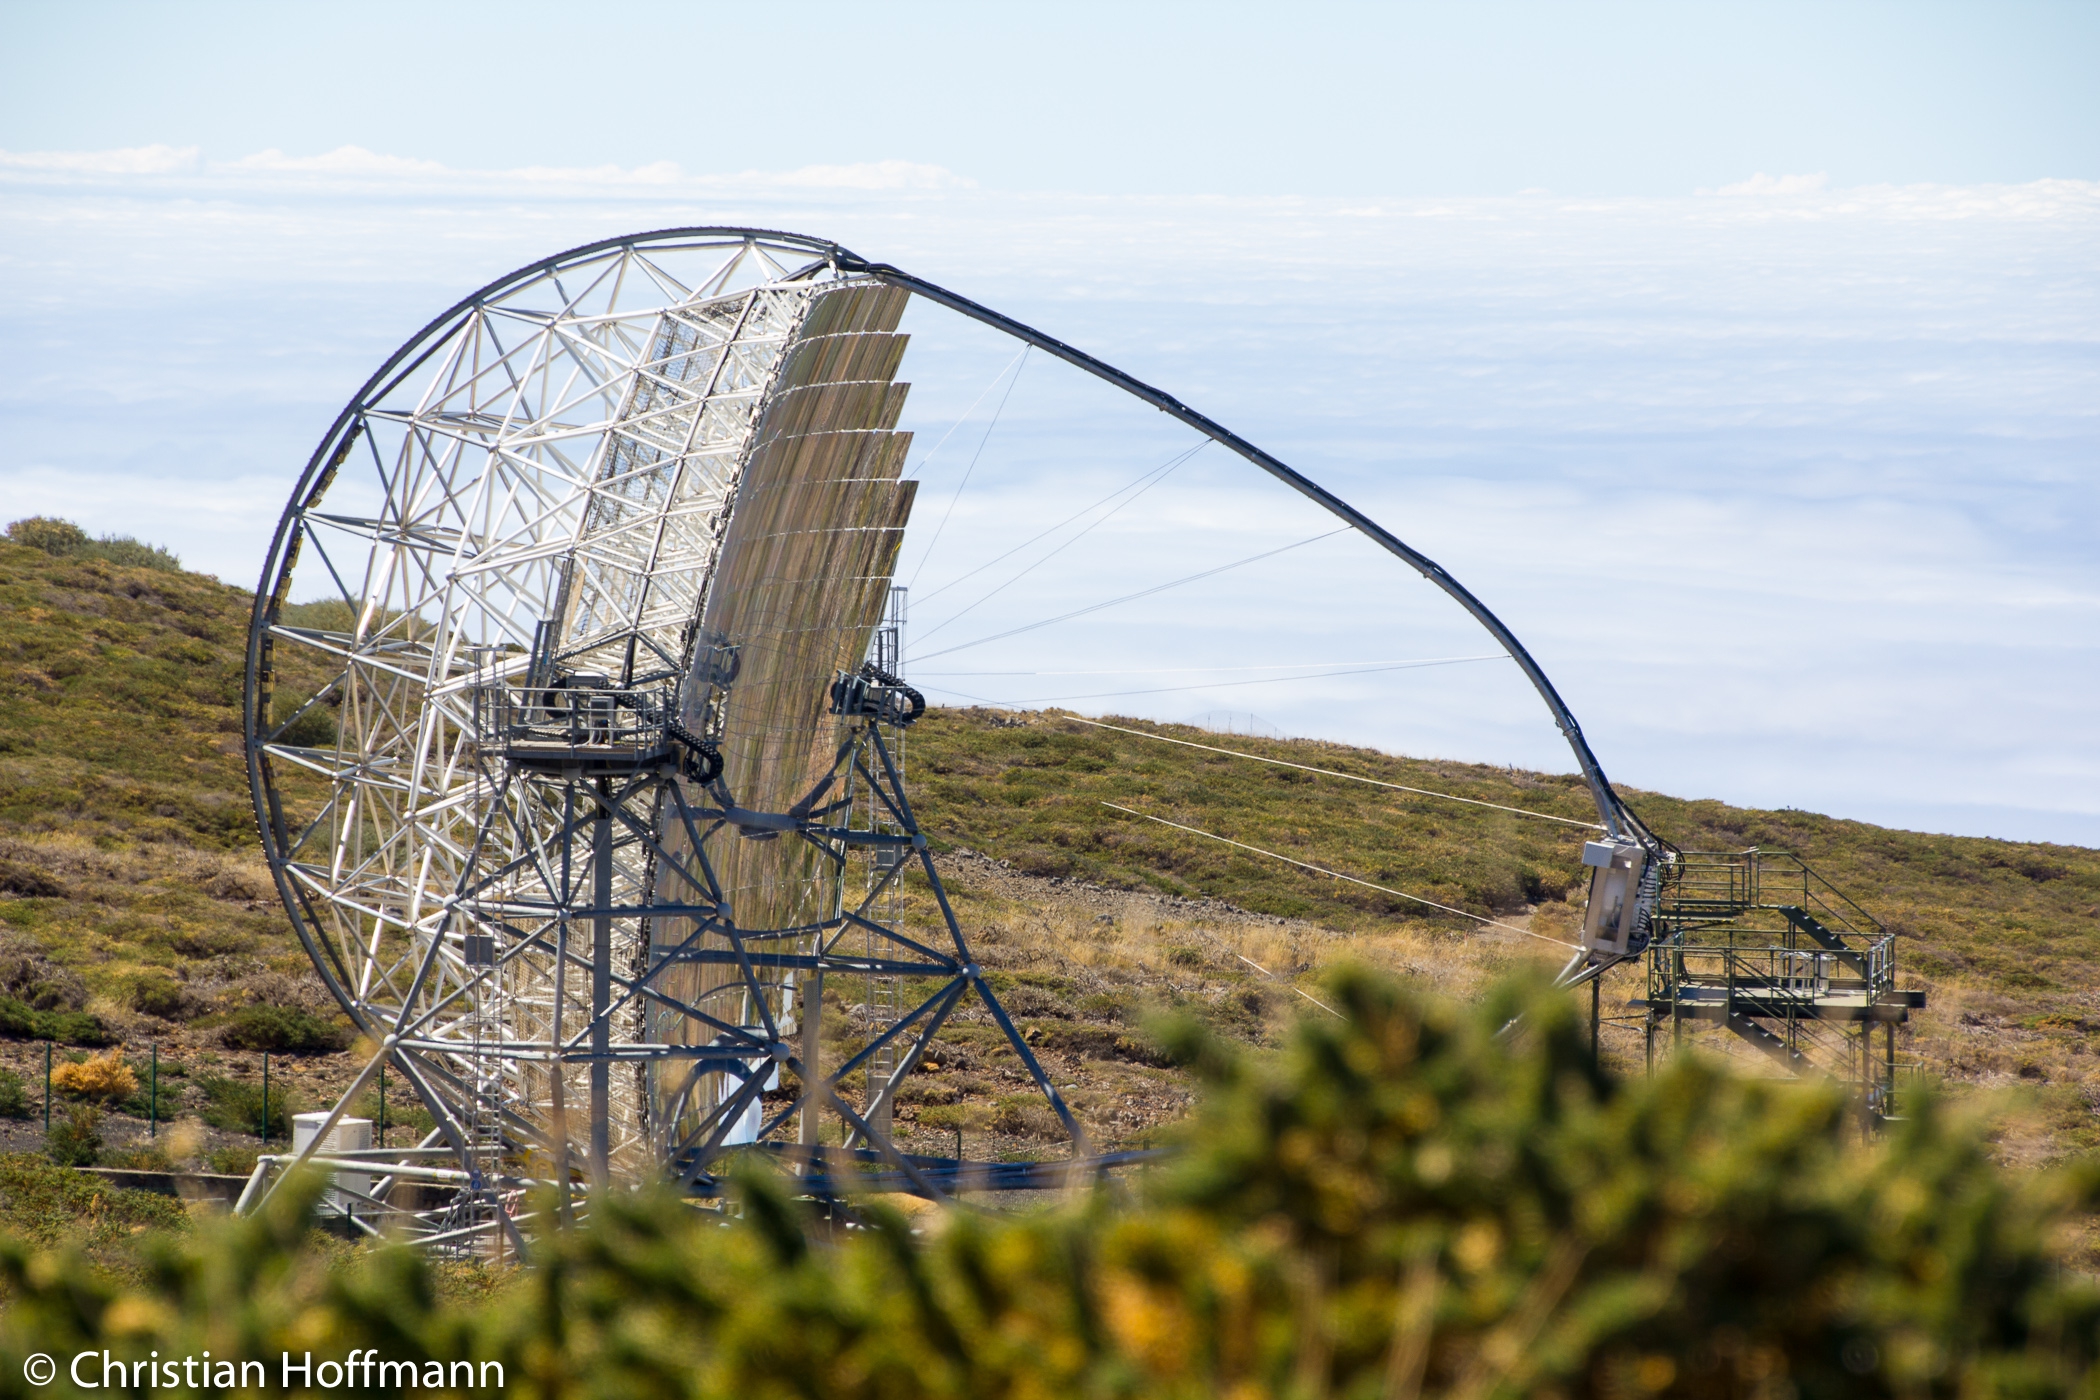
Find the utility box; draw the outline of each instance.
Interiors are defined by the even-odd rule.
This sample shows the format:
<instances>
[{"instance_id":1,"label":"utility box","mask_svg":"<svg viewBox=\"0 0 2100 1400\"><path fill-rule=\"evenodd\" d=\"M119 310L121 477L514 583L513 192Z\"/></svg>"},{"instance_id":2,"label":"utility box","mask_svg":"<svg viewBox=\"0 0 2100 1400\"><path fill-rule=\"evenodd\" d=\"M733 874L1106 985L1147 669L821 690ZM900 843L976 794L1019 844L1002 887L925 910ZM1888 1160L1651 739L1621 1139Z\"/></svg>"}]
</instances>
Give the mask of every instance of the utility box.
<instances>
[{"instance_id":1,"label":"utility box","mask_svg":"<svg viewBox=\"0 0 2100 1400\"><path fill-rule=\"evenodd\" d=\"M375 1182L370 1173L330 1172L331 1187L322 1198L320 1209L325 1216L362 1216L371 1213L371 1207L337 1187L368 1197ZM368 1150L373 1146L372 1120L345 1116L339 1119L316 1150L316 1155L326 1156L338 1153ZM324 1112L311 1112L293 1115L293 1146L295 1154L305 1151L329 1116Z\"/></svg>"},{"instance_id":2,"label":"utility box","mask_svg":"<svg viewBox=\"0 0 2100 1400\"><path fill-rule=\"evenodd\" d=\"M1638 922L1638 897L1648 855L1636 842L1607 840L1584 843L1583 862L1591 871L1582 942L1590 953L1621 957L1630 951L1630 943Z\"/></svg>"}]
</instances>

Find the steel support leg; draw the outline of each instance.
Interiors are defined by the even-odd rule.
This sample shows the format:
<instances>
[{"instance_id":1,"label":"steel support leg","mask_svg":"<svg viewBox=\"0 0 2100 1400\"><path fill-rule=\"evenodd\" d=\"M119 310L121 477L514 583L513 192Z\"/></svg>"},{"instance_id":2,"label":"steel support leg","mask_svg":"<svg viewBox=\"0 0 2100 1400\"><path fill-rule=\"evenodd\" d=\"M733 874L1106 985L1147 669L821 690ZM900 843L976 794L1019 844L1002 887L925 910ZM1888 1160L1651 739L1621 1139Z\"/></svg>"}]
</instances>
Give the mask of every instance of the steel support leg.
<instances>
[{"instance_id":1,"label":"steel support leg","mask_svg":"<svg viewBox=\"0 0 2100 1400\"><path fill-rule=\"evenodd\" d=\"M593 938L591 975L592 1019L589 1041L593 1058L590 1067L590 1163L594 1186L602 1188L610 1181L610 1030L608 1013L611 1003L613 922L610 912L612 904L613 836L608 795L600 781L598 814L593 823Z\"/></svg>"},{"instance_id":2,"label":"steel support leg","mask_svg":"<svg viewBox=\"0 0 2100 1400\"><path fill-rule=\"evenodd\" d=\"M801 1011L802 1048L801 1061L807 1072L804 1088L804 1101L799 1128L799 1143L813 1148L820 1143L822 1064L821 1021L823 1006L823 968L821 963L804 978L805 995ZM818 1154L812 1152L808 1158L808 1169L812 1174L821 1169Z\"/></svg>"},{"instance_id":3,"label":"steel support leg","mask_svg":"<svg viewBox=\"0 0 2100 1400\"><path fill-rule=\"evenodd\" d=\"M1896 1023L1892 1020L1885 1023L1886 1031L1886 1068L1883 1095L1883 1116L1888 1119L1894 1116L1894 1101L1893 1090L1896 1067Z\"/></svg>"},{"instance_id":4,"label":"steel support leg","mask_svg":"<svg viewBox=\"0 0 2100 1400\"><path fill-rule=\"evenodd\" d=\"M1601 975L1591 979L1592 998L1591 1015L1591 1045L1593 1062L1599 1060L1601 1044L1600 1031L1601 1003Z\"/></svg>"}]
</instances>

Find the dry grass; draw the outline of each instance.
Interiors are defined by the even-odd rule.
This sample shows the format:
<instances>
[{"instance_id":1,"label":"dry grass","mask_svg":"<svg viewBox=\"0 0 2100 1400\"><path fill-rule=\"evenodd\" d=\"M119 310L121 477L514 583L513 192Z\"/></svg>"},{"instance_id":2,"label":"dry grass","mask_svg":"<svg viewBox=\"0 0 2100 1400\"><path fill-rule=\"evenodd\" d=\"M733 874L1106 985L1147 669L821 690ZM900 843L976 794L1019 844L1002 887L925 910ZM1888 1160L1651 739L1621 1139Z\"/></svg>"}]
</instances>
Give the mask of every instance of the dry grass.
<instances>
[{"instance_id":1,"label":"dry grass","mask_svg":"<svg viewBox=\"0 0 2100 1400\"><path fill-rule=\"evenodd\" d=\"M1473 935L1407 922L1382 930L1344 930L1146 890L1116 890L1027 874L973 851L948 852L937 861L972 949L999 998L1099 1149L1144 1146L1185 1110L1191 1095L1186 1075L1163 1056L1153 1031L1165 1017L1195 1017L1222 1034L1252 1045L1275 1045L1300 1017L1328 1015L1318 1000L1326 971L1345 962L1382 967L1461 997L1518 963L1558 962L1556 946L1497 929ZM953 1152L958 1128L970 1155L1034 1157L1062 1135L988 1014L973 1006L957 1012L925 1067L901 1097L897 1122L906 1145L929 1152ZM827 1053L848 1056L864 1044L864 982L826 986L836 1038ZM907 891L901 924L912 936L939 943L946 939L921 881ZM1575 915L1557 902L1509 921L1564 931Z\"/></svg>"},{"instance_id":2,"label":"dry grass","mask_svg":"<svg viewBox=\"0 0 2100 1400\"><path fill-rule=\"evenodd\" d=\"M912 789L981 961L1098 1138L1110 1144L1145 1142L1187 1102L1187 1079L1152 1051L1145 1029L1157 1015L1191 1014L1250 1044L1272 1044L1295 1017L1314 1014L1322 972L1345 959L1388 969L1462 998L1508 967L1558 959L1554 943L1447 917L1118 814L1105 801L1165 815L1561 940L1573 933L1581 832L1083 727L1066 716L932 711L909 738ZM134 1064L150 1040L208 1072L255 1077L258 1058L216 1046L217 1027L243 1006L264 1002L333 1014L291 934L257 850L241 766L237 703L248 596L212 579L0 544L0 974L48 1009L94 1012L123 1040ZM2100 1147L2100 853L2075 848L1904 833L1817 815L1629 793L1651 823L1685 848L1795 850L1899 933L1903 966L1932 999L1898 1042L1904 1067L2009 1105L2002 1141L2008 1160L2039 1161ZM959 1127L972 1151L1041 1152L1047 1130L1019 1065L982 1012L962 1012L900 1115L925 1148L952 1147ZM1576 818L1586 816L1582 786L1570 776L1407 758L1316 742L1232 739L1229 747ZM328 1097L349 1056L273 1062L308 1102ZM834 1055L866 1035L865 987L831 986ZM1606 1057L1637 1071L1647 1046L1631 1025L1606 1024ZM1772 1066L1725 1035L1699 1028L1688 1038L1760 1074ZM284 694L309 693L323 681L294 647L285 654ZM41 1084L40 1048L0 1044L0 1062ZM1606 983L1604 1012L1621 1017L1641 978L1629 969ZM906 923L924 934L938 931L923 891L907 900Z\"/></svg>"}]
</instances>

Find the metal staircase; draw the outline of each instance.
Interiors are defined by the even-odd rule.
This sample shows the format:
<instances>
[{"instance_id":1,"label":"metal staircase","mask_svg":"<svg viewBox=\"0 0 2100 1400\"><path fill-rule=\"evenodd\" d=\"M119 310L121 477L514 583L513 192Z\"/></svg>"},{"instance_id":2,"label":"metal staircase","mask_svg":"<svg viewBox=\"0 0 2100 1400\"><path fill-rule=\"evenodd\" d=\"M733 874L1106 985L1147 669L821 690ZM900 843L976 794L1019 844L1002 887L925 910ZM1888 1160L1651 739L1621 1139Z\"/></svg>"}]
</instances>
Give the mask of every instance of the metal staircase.
<instances>
[{"instance_id":1,"label":"metal staircase","mask_svg":"<svg viewBox=\"0 0 2100 1400\"><path fill-rule=\"evenodd\" d=\"M1792 853L1752 849L1739 852L1685 852L1652 868L1661 873L1647 954L1646 1039L1651 1066L1659 1032L1668 1025L1673 1043L1681 1042L1686 1022L1716 1022L1794 1074L1815 1068L1863 1083L1867 1110L1875 1118L1892 1114L1896 1061L1895 1028L1924 1003L1924 993L1897 987L1895 935ZM1883 1029L1883 1054L1874 1054L1873 1030Z\"/></svg>"},{"instance_id":2,"label":"metal staircase","mask_svg":"<svg viewBox=\"0 0 2100 1400\"><path fill-rule=\"evenodd\" d=\"M888 927L897 927L902 917L902 879L898 878L910 850L904 845L871 847L866 874L866 893L870 898L869 917ZM904 586L890 588L885 618L871 638L869 662L878 675L895 681L903 665L902 650L908 593ZM900 1048L893 1039L879 1044L868 1060L864 1101L876 1127L886 1133L891 1130L894 1104L880 1089L891 1080L899 1065ZM867 977L865 1030L870 1043L876 1043L895 1026L902 1014L900 979L896 975L872 972ZM871 790L863 790L854 806L854 817L864 817L868 829L887 836L904 836L904 827ZM906 769L906 725L892 725L893 761L901 777ZM877 935L870 930L866 950L871 968L878 965Z\"/></svg>"}]
</instances>

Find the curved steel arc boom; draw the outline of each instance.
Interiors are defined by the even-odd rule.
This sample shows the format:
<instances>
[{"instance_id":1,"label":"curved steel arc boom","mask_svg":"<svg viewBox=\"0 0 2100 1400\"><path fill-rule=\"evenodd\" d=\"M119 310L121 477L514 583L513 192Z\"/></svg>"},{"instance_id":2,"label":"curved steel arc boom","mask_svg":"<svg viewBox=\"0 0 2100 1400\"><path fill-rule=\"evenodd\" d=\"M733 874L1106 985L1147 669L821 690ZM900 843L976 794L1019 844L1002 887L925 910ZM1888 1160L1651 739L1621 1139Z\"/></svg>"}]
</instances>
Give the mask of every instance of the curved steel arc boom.
<instances>
[{"instance_id":1,"label":"curved steel arc boom","mask_svg":"<svg viewBox=\"0 0 2100 1400\"><path fill-rule=\"evenodd\" d=\"M916 276L809 236L744 227L686 227L600 240L533 262L459 300L393 352L338 415L303 470L271 543L249 628L243 726L257 821L296 934L342 1008L380 1047L364 1076L394 1062L438 1127L410 1156L445 1143L465 1168L464 1220L490 1203L484 1173L520 1142L571 1160L567 1108L588 1062L592 1172L606 1174L615 1117L629 1158L673 1161L691 1181L757 1104L760 1061L780 1059L773 1013L788 1008L786 975L913 970L926 949L856 910L765 906L756 892L830 888L803 869L711 866L678 785L653 748L635 759L669 791L684 824L664 839L641 768L614 781L547 753L531 716L513 723L506 707L557 708L520 679L566 657L593 696L616 674L640 716L670 703L645 687L691 668L702 637L757 637L731 615L781 570L727 523L738 499L773 501L779 485L826 464L840 423L872 470L840 479L894 481L902 464L899 314L914 294L1080 368L1223 445L1412 566L1478 621L1528 676L1571 748L1621 863L1635 844L1666 860L1669 852L1618 796L1545 672L1499 618L1443 568L1324 487L1172 396L1043 332ZM857 1137L929 1191L887 1135L889 1098L919 1052L877 1064L875 1046L830 1075L789 1056L809 1092L774 1123L750 1125L754 1144L800 1114L800 1145L812 1147L827 1097ZM845 870L846 848L879 828L925 852L895 771L885 787L863 766L869 827L817 815L791 822ZM310 546L356 612L345 633L280 624L302 549ZM1085 1136L981 979L943 899L956 953L939 970L971 981L1082 1153ZM309 647L334 677L289 715L276 712L280 639ZM802 938L843 919L870 936L868 957L788 943L751 955L745 934ZM321 774L330 785L321 808L290 823L273 763ZM317 526L368 540L358 597L315 531ZM675 1054L693 1061L682 1085L643 1073L613 1085L612 1062ZM333 748L286 737L313 705L342 708ZM754 815L779 818L816 775L796 769ZM714 994L746 996L763 1026L694 1009ZM867 1122L832 1092L842 1075L868 1070ZM771 731L717 707L717 729L745 740ZM790 658L773 678L811 706L819 701ZM346 466L350 515L319 509ZM624 1009L647 996L673 1013L663 1027ZM775 673L761 664L735 693L773 714L755 682ZM895 560L892 552L839 575L885 579ZM752 750L741 768L781 777L778 755ZM638 643L670 669L632 677ZM857 750L852 740L828 761L822 794ZM348 1108L347 1094L303 1152L310 1156ZM901 537L910 498L883 507ZM798 732L860 722L803 716ZM686 938L658 921L705 917ZM842 659L866 649L864 633L837 642ZM859 507L831 501L827 516L860 520ZM725 890L735 887L742 922L730 923ZM723 788L716 818L742 813ZM682 830L698 864L672 852ZM878 958L877 935L906 952ZM871 856L869 878L896 878Z\"/></svg>"},{"instance_id":2,"label":"curved steel arc boom","mask_svg":"<svg viewBox=\"0 0 2100 1400\"><path fill-rule=\"evenodd\" d=\"M346 454L358 409L394 377L412 370L419 352L431 353L436 332L472 308L550 269L599 252L679 238L748 238L803 248L820 264L885 281L1014 337L1111 384L1219 443L1311 500L1417 570L1460 605L1502 645L1537 690L1572 751L1605 826L1613 836L1631 834L1652 851L1662 844L1616 793L1566 703L1531 653L1482 601L1441 566L1352 505L1256 445L1161 390L1042 331L890 264L873 262L833 242L801 234L740 226L698 226L665 229L595 241L562 251L504 275L456 302L402 344L347 404L313 454L279 524L265 562L247 648L250 668L260 659L266 627L265 599L302 510L326 486L329 464ZM251 756L251 781L260 816L269 804Z\"/></svg>"},{"instance_id":3,"label":"curved steel arc boom","mask_svg":"<svg viewBox=\"0 0 2100 1400\"><path fill-rule=\"evenodd\" d=\"M1117 387L1219 443L1314 502L1420 572L1423 576L1455 600L1501 644L1535 687L1572 750L1608 832L1615 837L1631 834L1652 850L1659 844L1638 817L1619 799L1567 705L1535 659L1508 628L1482 601L1439 565L1356 508L1255 445L1168 394L1041 331L891 265L870 262L840 247L834 254L840 270L868 276L909 291L1031 345Z\"/></svg>"}]
</instances>

